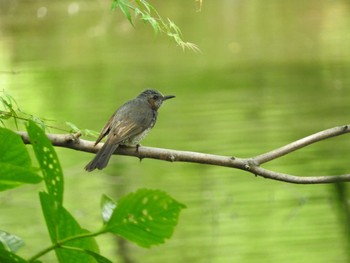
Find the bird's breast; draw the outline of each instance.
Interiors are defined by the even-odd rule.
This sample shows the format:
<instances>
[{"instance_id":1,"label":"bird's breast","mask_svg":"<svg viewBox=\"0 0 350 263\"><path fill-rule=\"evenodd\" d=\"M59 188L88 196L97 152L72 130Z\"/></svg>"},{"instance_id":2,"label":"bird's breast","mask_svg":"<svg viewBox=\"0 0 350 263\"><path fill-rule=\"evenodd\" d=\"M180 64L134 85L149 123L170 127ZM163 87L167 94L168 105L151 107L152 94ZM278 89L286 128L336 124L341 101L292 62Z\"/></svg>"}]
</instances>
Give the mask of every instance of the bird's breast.
<instances>
[{"instance_id":1,"label":"bird's breast","mask_svg":"<svg viewBox=\"0 0 350 263\"><path fill-rule=\"evenodd\" d=\"M135 146L139 144L148 134L150 132L151 128L149 128L139 134L129 138L125 140L121 143L121 145L130 146Z\"/></svg>"}]
</instances>

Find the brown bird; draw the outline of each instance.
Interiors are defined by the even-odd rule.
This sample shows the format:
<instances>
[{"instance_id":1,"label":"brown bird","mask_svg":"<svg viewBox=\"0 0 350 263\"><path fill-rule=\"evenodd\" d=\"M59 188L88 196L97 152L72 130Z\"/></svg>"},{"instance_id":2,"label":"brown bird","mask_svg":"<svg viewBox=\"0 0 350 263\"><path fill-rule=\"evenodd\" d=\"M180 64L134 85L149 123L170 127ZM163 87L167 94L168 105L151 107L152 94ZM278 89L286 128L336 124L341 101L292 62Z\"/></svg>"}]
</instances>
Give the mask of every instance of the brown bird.
<instances>
[{"instance_id":1,"label":"brown bird","mask_svg":"<svg viewBox=\"0 0 350 263\"><path fill-rule=\"evenodd\" d=\"M90 172L96 169L102 169L106 167L111 156L120 145L133 146L138 146L140 143L154 126L156 122L158 113L157 111L165 100L176 97L172 95L164 96L158 91L151 89L147 89L140 94L135 98L122 105L112 116L108 122L104 127L95 143L95 147L105 136L108 136L106 141L102 147L97 153L93 160L86 165L85 170Z\"/></svg>"}]
</instances>

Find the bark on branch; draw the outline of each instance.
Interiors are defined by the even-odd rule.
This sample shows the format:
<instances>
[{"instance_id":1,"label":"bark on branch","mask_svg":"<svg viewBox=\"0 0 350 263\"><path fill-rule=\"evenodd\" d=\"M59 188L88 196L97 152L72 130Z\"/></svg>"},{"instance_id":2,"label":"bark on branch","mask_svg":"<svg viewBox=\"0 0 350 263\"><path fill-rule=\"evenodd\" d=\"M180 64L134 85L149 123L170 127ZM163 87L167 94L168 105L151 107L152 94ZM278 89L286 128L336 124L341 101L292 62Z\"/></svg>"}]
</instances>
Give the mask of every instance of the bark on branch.
<instances>
[{"instance_id":1,"label":"bark on branch","mask_svg":"<svg viewBox=\"0 0 350 263\"><path fill-rule=\"evenodd\" d=\"M114 154L133 156L142 159L149 158L173 162L187 162L212 165L221 166L240 169L252 173L257 176L285 182L300 184L318 184L323 183L346 182L350 181L350 174L326 176L298 176L276 172L261 167L261 165L316 142L344 134L350 132L350 124L332 128L313 134L274 150L251 158L241 158L225 156L186 151L140 146L136 152L136 148L124 147L119 147ZM81 139L77 136L73 134L46 134L54 146L69 148L81 151L95 153L101 148L102 142L94 147L94 142ZM19 132L25 144L31 144L27 132Z\"/></svg>"}]
</instances>

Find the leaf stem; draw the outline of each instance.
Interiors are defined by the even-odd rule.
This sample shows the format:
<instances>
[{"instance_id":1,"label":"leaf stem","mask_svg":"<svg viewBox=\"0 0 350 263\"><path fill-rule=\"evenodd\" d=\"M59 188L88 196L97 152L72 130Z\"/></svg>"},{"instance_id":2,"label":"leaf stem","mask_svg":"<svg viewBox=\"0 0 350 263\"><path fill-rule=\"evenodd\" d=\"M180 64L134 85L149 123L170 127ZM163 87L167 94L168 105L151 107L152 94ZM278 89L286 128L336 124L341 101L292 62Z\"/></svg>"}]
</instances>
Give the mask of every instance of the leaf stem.
<instances>
[{"instance_id":1,"label":"leaf stem","mask_svg":"<svg viewBox=\"0 0 350 263\"><path fill-rule=\"evenodd\" d=\"M63 247L63 245L67 243L68 242L79 239L88 238L97 236L106 232L104 228L102 228L102 229L96 232L92 232L84 233L77 235L68 237L64 239L60 240L48 247L40 251L36 254L32 256L32 257L28 259L28 262L33 262L39 258L55 249Z\"/></svg>"}]
</instances>

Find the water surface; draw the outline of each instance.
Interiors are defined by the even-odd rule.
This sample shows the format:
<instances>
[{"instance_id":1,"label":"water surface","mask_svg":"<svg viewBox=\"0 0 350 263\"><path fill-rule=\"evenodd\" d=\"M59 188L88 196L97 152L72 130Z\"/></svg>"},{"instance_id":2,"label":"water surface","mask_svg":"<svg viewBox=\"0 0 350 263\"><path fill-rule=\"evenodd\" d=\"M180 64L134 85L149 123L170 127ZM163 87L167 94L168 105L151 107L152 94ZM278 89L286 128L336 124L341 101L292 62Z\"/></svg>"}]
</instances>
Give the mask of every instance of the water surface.
<instances>
[{"instance_id":1,"label":"water surface","mask_svg":"<svg viewBox=\"0 0 350 263\"><path fill-rule=\"evenodd\" d=\"M80 127L99 131L117 107L149 86L177 96L161 108L156 126L144 141L143 145L242 157L257 155L318 131L335 126L349 123L350 16L349 5L346 1L259 1L203 1L202 12L196 12L194 1L161 3L154 3L161 13L175 21L182 28L185 40L197 43L202 53L184 52L165 36L154 36L151 28L141 22L135 22L135 30L118 12L110 13L110 1L1 1L0 6L0 86L15 97L23 111L60 122L69 121ZM121 195L142 187L162 189L186 205L172 239L165 244L148 250L128 244L129 252L134 262L311 262L345 262L348 258L346 233L333 185L295 185L263 179L238 170L186 163L170 163L119 156L113 157L108 168L102 172L86 173L83 168L93 155L66 149L57 149L66 178L65 206L78 218L83 227L93 230L99 227L99 204L101 195L105 193L117 198ZM40 210L36 191L44 187L40 186L27 186L0 194L1 216L0 220L1 228L22 237L28 245L19 252L26 258L49 240ZM308 147L264 166L274 170L299 175L331 175L348 173L349 141L346 135ZM117 241L110 236L98 238L103 254L112 258L114 262L123 262L117 253ZM45 262L56 262L54 255L48 255ZM10 74L3 71L14 71L18 74Z\"/></svg>"}]
</instances>

